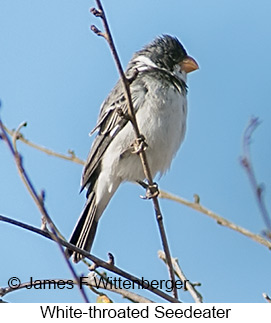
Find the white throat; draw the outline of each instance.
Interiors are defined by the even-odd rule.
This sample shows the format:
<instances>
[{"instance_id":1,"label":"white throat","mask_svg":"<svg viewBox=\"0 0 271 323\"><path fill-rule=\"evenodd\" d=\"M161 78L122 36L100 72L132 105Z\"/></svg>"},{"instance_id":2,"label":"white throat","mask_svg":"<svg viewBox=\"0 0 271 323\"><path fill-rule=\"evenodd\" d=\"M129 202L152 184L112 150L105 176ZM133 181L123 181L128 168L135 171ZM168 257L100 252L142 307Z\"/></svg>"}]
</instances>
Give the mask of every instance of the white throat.
<instances>
[{"instance_id":1,"label":"white throat","mask_svg":"<svg viewBox=\"0 0 271 323\"><path fill-rule=\"evenodd\" d=\"M187 78L187 74L183 71L181 71L180 66L179 64L176 64L174 68L173 72L170 71L164 68L162 68L158 66L149 58L143 55L139 55L134 61L135 65L134 66L139 72L146 71L146 70L154 68L165 71L170 74L173 75L182 81L186 83Z\"/></svg>"},{"instance_id":2,"label":"white throat","mask_svg":"<svg viewBox=\"0 0 271 323\"><path fill-rule=\"evenodd\" d=\"M135 60L135 68L140 72L147 70L151 68L155 68L159 69L160 68L147 57L143 55L139 55Z\"/></svg>"}]
</instances>

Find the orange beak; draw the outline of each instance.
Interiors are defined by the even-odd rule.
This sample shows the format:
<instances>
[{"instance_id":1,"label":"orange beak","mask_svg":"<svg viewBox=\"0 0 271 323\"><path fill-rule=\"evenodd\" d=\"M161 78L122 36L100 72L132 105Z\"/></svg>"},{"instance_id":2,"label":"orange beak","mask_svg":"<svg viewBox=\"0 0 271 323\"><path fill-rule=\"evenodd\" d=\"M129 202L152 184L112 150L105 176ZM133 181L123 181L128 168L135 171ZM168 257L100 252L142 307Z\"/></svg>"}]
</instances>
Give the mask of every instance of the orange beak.
<instances>
[{"instance_id":1,"label":"orange beak","mask_svg":"<svg viewBox=\"0 0 271 323\"><path fill-rule=\"evenodd\" d=\"M182 67L180 68L187 73L189 73L198 69L199 69L199 65L197 63L192 57L188 56L183 60L183 61L178 64Z\"/></svg>"}]
</instances>

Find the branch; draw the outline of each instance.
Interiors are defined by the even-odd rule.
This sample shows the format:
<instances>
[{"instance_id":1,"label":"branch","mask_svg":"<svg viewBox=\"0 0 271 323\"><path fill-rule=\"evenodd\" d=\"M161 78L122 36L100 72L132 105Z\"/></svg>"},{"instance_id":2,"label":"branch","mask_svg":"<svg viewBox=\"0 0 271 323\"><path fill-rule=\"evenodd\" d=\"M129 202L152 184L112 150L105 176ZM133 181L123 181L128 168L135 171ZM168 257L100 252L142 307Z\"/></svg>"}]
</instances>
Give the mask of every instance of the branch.
<instances>
[{"instance_id":1,"label":"branch","mask_svg":"<svg viewBox=\"0 0 271 323\"><path fill-rule=\"evenodd\" d=\"M110 291L114 292L118 294L122 295L122 297L136 303L152 303L154 302L144 297L137 294L124 289L119 288L114 284L110 284L104 283L106 284L99 284L99 289L101 288ZM107 278L105 274L101 274L96 269L95 272L91 272L88 276L88 279L83 281L88 284L92 291L99 295L99 296L103 296L104 294L98 291L97 288L97 284L94 279L94 277L95 273L102 277L104 281L107 281Z\"/></svg>"},{"instance_id":2,"label":"branch","mask_svg":"<svg viewBox=\"0 0 271 323\"><path fill-rule=\"evenodd\" d=\"M166 255L170 278L172 281L174 287L173 292L174 297L178 298L177 292L177 288L175 286L175 279L173 267L171 261L171 257L166 235L163 223L163 219L158 200L157 196L158 190L156 185L154 185L150 168L149 166L144 148L142 150L142 138L144 138L141 134L137 123L132 101L130 89L130 82L126 77L121 64L119 57L117 53L104 11L100 0L96 0L96 2L98 9L92 8L91 11L96 17L100 17L102 21L105 32L103 33L95 26L91 26L91 30L95 32L98 35L103 37L107 42L111 50L114 59L123 84L125 97L128 104L128 111L129 117L135 133L137 146L137 151L141 160L145 176L147 180L150 192L153 193L151 197L153 202L156 218L158 225L162 242L163 248ZM145 145L146 148L146 142Z\"/></svg>"},{"instance_id":3,"label":"branch","mask_svg":"<svg viewBox=\"0 0 271 323\"><path fill-rule=\"evenodd\" d=\"M270 296L265 293L263 293L263 296L265 300L269 303L271 303L271 299Z\"/></svg>"},{"instance_id":4,"label":"branch","mask_svg":"<svg viewBox=\"0 0 271 323\"><path fill-rule=\"evenodd\" d=\"M216 220L218 224L229 228L240 233L265 246L271 249L271 243L260 235L255 234L242 227L235 224L226 219L205 207L199 204L199 202L190 202L178 196L176 196L171 193L161 190L159 196L161 198L168 199L187 206L212 218ZM54 152L50 149L34 144L29 144L32 147L47 154L63 159L68 159L69 157L59 153ZM85 162L76 157L76 159L69 159L70 161L84 165ZM18 140L21 140L23 143L27 144L31 142L28 140L23 140L22 134L19 131L19 136ZM10 134L14 135L14 131L9 130L5 125L3 125L4 129Z\"/></svg>"},{"instance_id":5,"label":"branch","mask_svg":"<svg viewBox=\"0 0 271 323\"><path fill-rule=\"evenodd\" d=\"M42 284L46 284L46 280L47 281L50 279L44 280L46 279L41 279L43 280L38 280L38 283L37 281L21 283L21 284L13 288L9 286L7 287L0 288L0 297L3 297L9 293L32 286L36 286L42 283ZM60 279L51 279L49 280L53 280L56 284L60 282L62 282L66 283L71 281L72 280Z\"/></svg>"},{"instance_id":6,"label":"branch","mask_svg":"<svg viewBox=\"0 0 271 323\"><path fill-rule=\"evenodd\" d=\"M68 279L44 279L40 280L36 280L32 282L28 282L22 283L18 287L14 288L7 286L9 287L0 288L0 297L3 297L9 293L15 291L29 287L42 285L48 284L48 282L52 281L57 284L59 283L63 284L70 284L71 282L76 285L76 281L72 281ZM113 287L111 288L107 287L109 286L100 285L99 288L113 292L121 295L125 298L138 303L152 303L152 301L146 298L129 291ZM86 281L85 279L84 282L87 282L90 288L92 289L96 287L96 284L90 280ZM97 294L103 294L101 293L97 292L99 293Z\"/></svg>"},{"instance_id":7,"label":"branch","mask_svg":"<svg viewBox=\"0 0 271 323\"><path fill-rule=\"evenodd\" d=\"M86 258L90 260L95 263L98 267L102 267L123 277L127 279L135 282L136 284L170 302L176 303L180 303L180 301L170 296L164 292L158 289L151 289L151 287L139 278L130 274L119 268L102 260L91 254L82 249L78 248L64 240L59 239L59 243L63 246L75 252L82 254ZM10 218L0 215L0 221L6 222L11 224L22 228L40 235L50 240L53 240L51 234L38 228L32 226Z\"/></svg>"},{"instance_id":8,"label":"branch","mask_svg":"<svg viewBox=\"0 0 271 323\"><path fill-rule=\"evenodd\" d=\"M83 261L88 267L91 272L88 276L89 280L88 282L92 291L99 295L99 296L103 296L104 294L99 292L94 288L96 287L97 289L97 284L94 279L94 276L97 275L102 278L103 283L104 282L109 282L104 285L99 284L99 288L101 287L110 291L114 291L119 294L133 302L140 303L152 303L154 302L144 297L132 292L117 287L116 284L111 280L110 282L109 280L106 274L107 273L102 273L97 270L97 265L95 264L91 264L85 259L83 259ZM107 253L109 257L108 264L114 265L115 263L114 257L111 253ZM95 284L92 284L94 280Z\"/></svg>"},{"instance_id":9,"label":"branch","mask_svg":"<svg viewBox=\"0 0 271 323\"><path fill-rule=\"evenodd\" d=\"M243 140L243 155L241 158L241 163L247 173L250 182L256 198L258 206L262 215L263 220L268 231L265 231L265 235L271 240L271 219L264 202L263 193L263 185L257 183L256 176L252 165L250 153L250 147L252 135L255 130L260 123L258 118L252 118L249 123L244 133Z\"/></svg>"},{"instance_id":10,"label":"branch","mask_svg":"<svg viewBox=\"0 0 271 323\"><path fill-rule=\"evenodd\" d=\"M47 211L44 204L43 193L41 197L39 196L34 187L30 179L23 166L22 157L19 153L17 149L16 143L18 134L22 127L26 126L26 123L22 123L14 133L12 143L9 138L3 126L1 119L0 120L0 128L2 132L1 136L8 146L16 164L18 172L22 180L42 215L43 218L45 218L47 223L48 223L51 230L50 235L52 239L56 242L66 262L68 267L72 274L75 280L79 283L79 279L76 274L69 260L68 260L60 243L60 239L58 235L58 231ZM89 302L84 290L79 288L79 290L85 302L87 303Z\"/></svg>"},{"instance_id":11,"label":"branch","mask_svg":"<svg viewBox=\"0 0 271 323\"><path fill-rule=\"evenodd\" d=\"M241 227L231 222L203 206L199 204L199 198L195 197L195 202L190 202L180 197L174 195L168 192L160 190L159 197L171 200L187 206L212 218L216 220L218 224L229 228L240 233L265 246L271 249L271 243L267 240L261 236L253 233L244 228ZM20 140L24 143L29 145L34 148L47 154L54 156L58 158L65 159L70 158L60 153L54 152L50 149L34 144L29 144L31 141L21 139L23 138L20 132L18 140ZM70 161L84 165L85 162L76 157L76 159L69 159ZM3 127L8 133L13 135L15 131L10 131L4 124Z\"/></svg>"},{"instance_id":12,"label":"branch","mask_svg":"<svg viewBox=\"0 0 271 323\"><path fill-rule=\"evenodd\" d=\"M52 156L66 160L79 164L84 165L85 161L77 157L72 150L69 150L67 155L59 153L47 148L40 145L34 143L24 137L23 134L18 131L16 131L16 140L19 140L29 146L46 154ZM4 130L11 136L13 137L15 133L15 130L12 130L8 129L4 124L3 126Z\"/></svg>"},{"instance_id":13,"label":"branch","mask_svg":"<svg viewBox=\"0 0 271 323\"><path fill-rule=\"evenodd\" d=\"M186 289L188 290L195 301L197 303L202 303L203 301L202 295L196 290L195 285L197 284L193 284L188 280L187 279L185 275L181 269L179 265L178 260L177 258L172 258L172 262L174 267L175 273L180 279L183 283L185 282ZM165 255L163 251L158 251L158 257L161 259L166 263L167 259L166 261Z\"/></svg>"},{"instance_id":14,"label":"branch","mask_svg":"<svg viewBox=\"0 0 271 323\"><path fill-rule=\"evenodd\" d=\"M206 208L198 203L194 202L190 202L180 197L171 194L164 191L160 191L159 197L161 198L168 199L187 206L216 220L218 224L229 228L242 234L263 245L267 247L271 250L271 242L259 235L252 233L248 230L239 226L232 222L222 217L210 210Z\"/></svg>"}]
</instances>

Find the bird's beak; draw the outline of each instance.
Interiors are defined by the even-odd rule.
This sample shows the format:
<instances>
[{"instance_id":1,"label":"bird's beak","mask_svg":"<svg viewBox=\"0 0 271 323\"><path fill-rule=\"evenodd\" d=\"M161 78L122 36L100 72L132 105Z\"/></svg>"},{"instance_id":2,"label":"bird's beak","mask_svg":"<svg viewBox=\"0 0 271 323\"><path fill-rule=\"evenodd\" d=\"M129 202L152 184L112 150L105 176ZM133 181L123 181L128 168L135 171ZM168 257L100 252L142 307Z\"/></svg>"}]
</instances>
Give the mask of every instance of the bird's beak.
<instances>
[{"instance_id":1,"label":"bird's beak","mask_svg":"<svg viewBox=\"0 0 271 323\"><path fill-rule=\"evenodd\" d=\"M199 69L199 65L197 63L192 57L189 56L185 56L187 57L178 64L182 67L180 68L187 73L189 73L198 69Z\"/></svg>"}]
</instances>

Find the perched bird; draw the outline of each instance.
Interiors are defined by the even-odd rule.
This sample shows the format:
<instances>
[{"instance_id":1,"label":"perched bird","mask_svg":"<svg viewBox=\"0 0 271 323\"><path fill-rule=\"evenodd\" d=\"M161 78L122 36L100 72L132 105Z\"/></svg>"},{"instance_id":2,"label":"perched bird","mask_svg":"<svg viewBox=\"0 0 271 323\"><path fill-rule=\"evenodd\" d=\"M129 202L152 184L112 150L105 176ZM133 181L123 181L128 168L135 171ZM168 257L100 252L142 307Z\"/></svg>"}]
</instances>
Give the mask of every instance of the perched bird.
<instances>
[{"instance_id":1,"label":"perched bird","mask_svg":"<svg viewBox=\"0 0 271 323\"><path fill-rule=\"evenodd\" d=\"M137 122L141 134L145 137L147 145L146 153L148 162L153 176L159 172L163 174L170 166L171 162L184 138L186 127L187 105L187 95L186 74L198 69L198 64L192 57L188 56L186 51L177 38L168 35L164 35L157 38L141 50L136 52L128 64L125 74L128 79L136 75L130 86L131 95ZM122 82L120 79L101 106L97 124L91 133L98 131L90 151L83 171L81 191L86 188L86 203L70 239L70 243L89 252L93 243L98 222L110 200L121 183L127 181L133 182L143 181L145 177L139 156L133 153L133 143L135 139L133 128L127 117L127 105ZM73 255L74 262L78 262L84 257L67 249L67 256Z\"/></svg>"}]
</instances>

